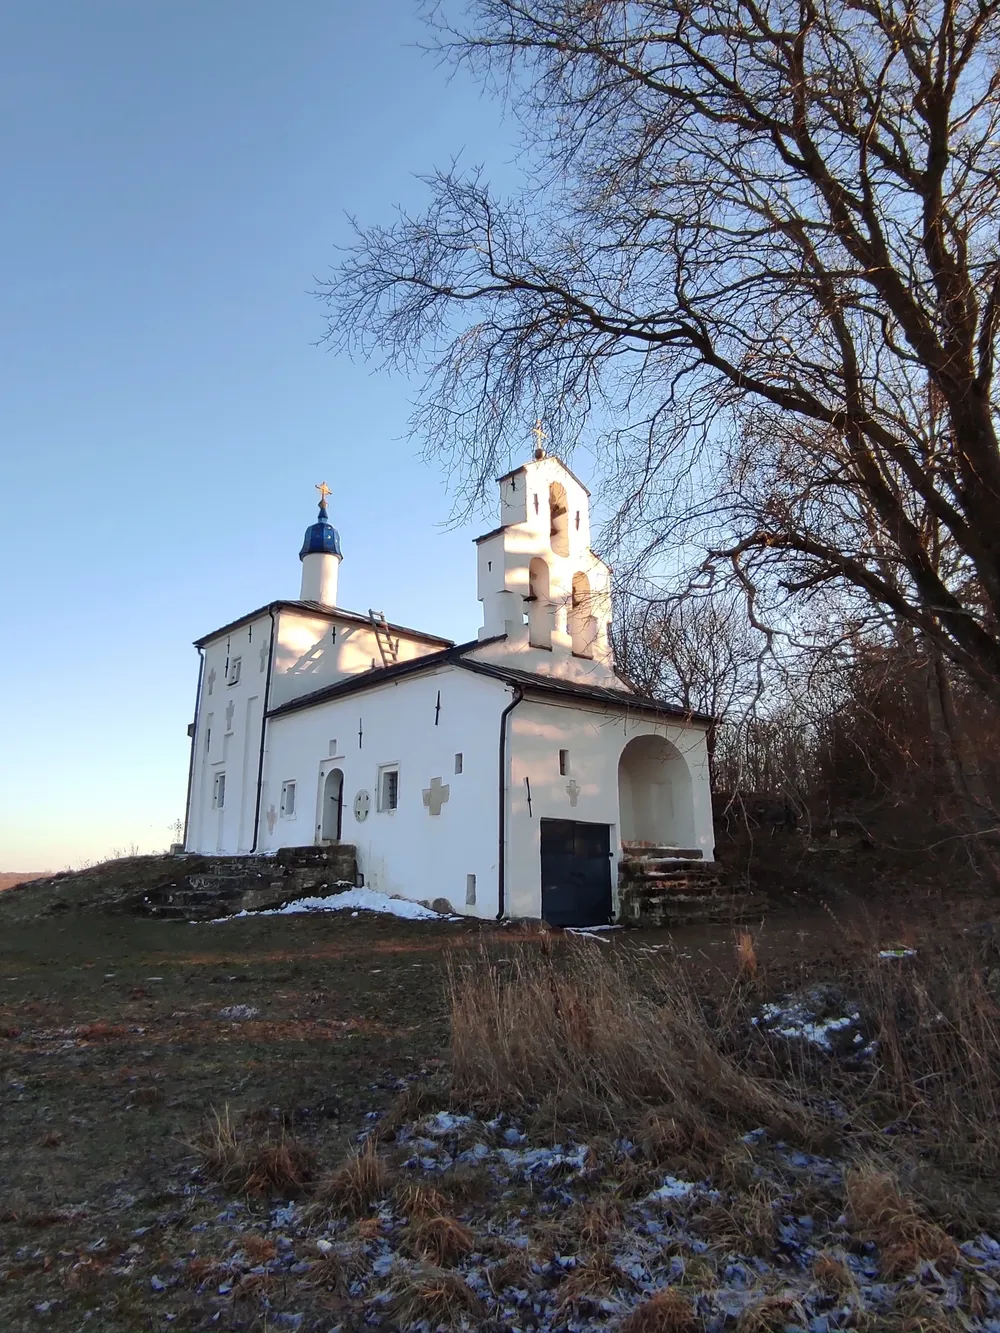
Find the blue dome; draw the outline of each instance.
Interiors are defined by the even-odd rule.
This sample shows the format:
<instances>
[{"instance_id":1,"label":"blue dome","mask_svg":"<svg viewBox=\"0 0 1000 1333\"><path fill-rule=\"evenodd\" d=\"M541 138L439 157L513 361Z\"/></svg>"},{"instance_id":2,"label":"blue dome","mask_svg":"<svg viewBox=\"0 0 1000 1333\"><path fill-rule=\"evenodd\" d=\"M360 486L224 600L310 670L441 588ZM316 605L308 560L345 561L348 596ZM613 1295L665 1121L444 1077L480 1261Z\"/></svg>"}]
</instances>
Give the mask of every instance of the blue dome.
<instances>
[{"instance_id":1,"label":"blue dome","mask_svg":"<svg viewBox=\"0 0 1000 1333\"><path fill-rule=\"evenodd\" d=\"M303 543L300 553L300 560L311 553L330 554L343 558L339 535L336 529L330 524L326 505L324 500L319 507L318 521L306 529Z\"/></svg>"}]
</instances>

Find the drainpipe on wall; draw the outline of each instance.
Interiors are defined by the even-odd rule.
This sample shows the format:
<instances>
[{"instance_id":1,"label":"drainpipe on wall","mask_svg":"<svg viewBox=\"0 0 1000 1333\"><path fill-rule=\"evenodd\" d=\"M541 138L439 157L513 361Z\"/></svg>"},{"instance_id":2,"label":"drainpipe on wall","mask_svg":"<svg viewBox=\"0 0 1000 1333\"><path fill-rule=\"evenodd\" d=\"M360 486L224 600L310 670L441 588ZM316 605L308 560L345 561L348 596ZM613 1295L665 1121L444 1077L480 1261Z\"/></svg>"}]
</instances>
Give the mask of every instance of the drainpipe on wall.
<instances>
[{"instance_id":1,"label":"drainpipe on wall","mask_svg":"<svg viewBox=\"0 0 1000 1333\"><path fill-rule=\"evenodd\" d=\"M188 841L191 809L197 726L200 712L201 700L201 693L205 660L205 655L203 647L198 647L199 659L199 667L194 720L191 725L191 740L183 836L183 850L188 851Z\"/></svg>"},{"instance_id":2,"label":"drainpipe on wall","mask_svg":"<svg viewBox=\"0 0 1000 1333\"><path fill-rule=\"evenodd\" d=\"M499 762L498 873L498 910L496 918L499 922L505 916L505 867L507 744L507 721L513 710L523 699L523 689L519 686L513 686L514 693L510 703L503 710L500 721L499 744Z\"/></svg>"},{"instance_id":3,"label":"drainpipe on wall","mask_svg":"<svg viewBox=\"0 0 1000 1333\"><path fill-rule=\"evenodd\" d=\"M273 608L269 610L271 625L269 651L262 711L259 757L258 765L254 822L254 836L250 854L254 854L258 849L260 816L262 796L262 782L265 754L265 742L275 644L275 614Z\"/></svg>"}]
</instances>

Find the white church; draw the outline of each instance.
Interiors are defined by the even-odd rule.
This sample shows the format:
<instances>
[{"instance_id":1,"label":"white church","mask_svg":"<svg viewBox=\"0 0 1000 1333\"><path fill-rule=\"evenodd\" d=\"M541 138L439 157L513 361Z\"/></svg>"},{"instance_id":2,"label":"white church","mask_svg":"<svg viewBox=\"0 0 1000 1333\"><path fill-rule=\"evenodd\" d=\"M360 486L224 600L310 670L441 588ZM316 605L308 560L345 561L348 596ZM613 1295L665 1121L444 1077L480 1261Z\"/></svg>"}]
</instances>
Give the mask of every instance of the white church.
<instances>
[{"instance_id":1,"label":"white church","mask_svg":"<svg viewBox=\"0 0 1000 1333\"><path fill-rule=\"evenodd\" d=\"M610 570L590 549L589 491L562 462L538 448L532 461L500 478L500 526L476 540L482 622L477 638L462 644L392 623L381 613L345 611L339 603L340 536L328 519L326 484L320 487L319 519L304 533L299 599L272 601L196 641L201 660L188 789L186 850L215 855L270 853L289 846L354 844L361 882L379 891L416 900L447 899L454 911L484 918L543 918L554 925L601 924L615 919L619 860L635 846L682 849L711 861L714 841L706 740L709 720L640 694L615 672L610 642Z\"/></svg>"}]
</instances>

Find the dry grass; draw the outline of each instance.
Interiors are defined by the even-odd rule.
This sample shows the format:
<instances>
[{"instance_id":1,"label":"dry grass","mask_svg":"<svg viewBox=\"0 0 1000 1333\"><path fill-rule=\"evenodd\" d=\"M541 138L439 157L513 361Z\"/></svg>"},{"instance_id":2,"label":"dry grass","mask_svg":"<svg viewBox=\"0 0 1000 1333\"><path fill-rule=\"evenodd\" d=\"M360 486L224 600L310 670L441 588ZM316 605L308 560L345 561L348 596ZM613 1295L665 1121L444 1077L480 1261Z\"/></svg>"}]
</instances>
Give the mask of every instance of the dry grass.
<instances>
[{"instance_id":1,"label":"dry grass","mask_svg":"<svg viewBox=\"0 0 1000 1333\"><path fill-rule=\"evenodd\" d=\"M857 1295L859 1290L857 1281L843 1257L837 1254L821 1253L816 1258L813 1265L813 1273L816 1280L825 1291L838 1295Z\"/></svg>"},{"instance_id":2,"label":"dry grass","mask_svg":"<svg viewBox=\"0 0 1000 1333\"><path fill-rule=\"evenodd\" d=\"M751 932L744 930L738 933L734 948L738 975L741 980L748 982L756 981L759 971L759 962L754 937Z\"/></svg>"},{"instance_id":3,"label":"dry grass","mask_svg":"<svg viewBox=\"0 0 1000 1333\"><path fill-rule=\"evenodd\" d=\"M631 1281L614 1263L610 1253L602 1248L593 1252L573 1270L559 1288L559 1305L564 1308L569 1307L579 1310L593 1305L617 1290L632 1287Z\"/></svg>"},{"instance_id":4,"label":"dry grass","mask_svg":"<svg viewBox=\"0 0 1000 1333\"><path fill-rule=\"evenodd\" d=\"M239 1241L239 1246L250 1261L255 1265L263 1264L269 1262L277 1256L277 1247L274 1241L265 1237L254 1235L246 1235Z\"/></svg>"},{"instance_id":5,"label":"dry grass","mask_svg":"<svg viewBox=\"0 0 1000 1333\"><path fill-rule=\"evenodd\" d=\"M767 1295L744 1308L737 1320L736 1327L737 1333L781 1333L789 1325L800 1325L808 1328L809 1320L801 1304L793 1295Z\"/></svg>"},{"instance_id":6,"label":"dry grass","mask_svg":"<svg viewBox=\"0 0 1000 1333\"><path fill-rule=\"evenodd\" d=\"M596 953L590 944L568 946L559 957L521 948L503 969L483 957L470 968L449 971L454 1089L463 1102L492 1110L549 1102L555 1109L553 1118L616 1130L640 1119L653 1105L666 1122L706 1124L706 1117L722 1123L771 1126L784 1136L800 1137L810 1118L788 1101L777 1084L745 1073L723 1049L700 1007L689 978L676 966L640 974L621 951Z\"/></svg>"},{"instance_id":7,"label":"dry grass","mask_svg":"<svg viewBox=\"0 0 1000 1333\"><path fill-rule=\"evenodd\" d=\"M697 1333L702 1325L696 1314L691 1299L675 1288L667 1287L634 1308L620 1326L620 1333Z\"/></svg>"},{"instance_id":8,"label":"dry grass","mask_svg":"<svg viewBox=\"0 0 1000 1333\"><path fill-rule=\"evenodd\" d=\"M203 1169L230 1190L248 1195L291 1197L302 1193L313 1173L314 1156L311 1150L284 1136L277 1142L256 1137L251 1127L234 1124L227 1104L221 1114L213 1108L208 1125L190 1145L200 1159Z\"/></svg>"},{"instance_id":9,"label":"dry grass","mask_svg":"<svg viewBox=\"0 0 1000 1333\"><path fill-rule=\"evenodd\" d=\"M400 1275L395 1285L395 1292L391 1307L396 1327L405 1327L425 1321L434 1329L441 1327L452 1328L457 1326L463 1318L484 1319L486 1313L481 1300L458 1274L428 1265L421 1270Z\"/></svg>"},{"instance_id":10,"label":"dry grass","mask_svg":"<svg viewBox=\"0 0 1000 1333\"><path fill-rule=\"evenodd\" d=\"M470 1229L453 1217L439 1215L418 1218L410 1223L404 1234L404 1243L410 1252L438 1267L451 1265L475 1249L475 1237Z\"/></svg>"},{"instance_id":11,"label":"dry grass","mask_svg":"<svg viewBox=\"0 0 1000 1333\"><path fill-rule=\"evenodd\" d=\"M912 1200L902 1194L894 1177L889 1173L868 1165L846 1173L845 1186L849 1224L858 1236L877 1245L883 1271L887 1277L899 1277L914 1272L924 1263L933 1263L947 1272L959 1262L960 1253L956 1244L941 1227L925 1218Z\"/></svg>"},{"instance_id":12,"label":"dry grass","mask_svg":"<svg viewBox=\"0 0 1000 1333\"><path fill-rule=\"evenodd\" d=\"M375 1201L388 1193L391 1183L390 1165L379 1156L375 1142L367 1139L361 1148L350 1153L334 1171L322 1181L317 1191L317 1200L327 1212L356 1217L366 1212Z\"/></svg>"},{"instance_id":13,"label":"dry grass","mask_svg":"<svg viewBox=\"0 0 1000 1333\"><path fill-rule=\"evenodd\" d=\"M393 1198L396 1209L409 1218L433 1216L442 1214L446 1211L448 1200L439 1190L430 1185L418 1182L400 1182L393 1191Z\"/></svg>"},{"instance_id":14,"label":"dry grass","mask_svg":"<svg viewBox=\"0 0 1000 1333\"><path fill-rule=\"evenodd\" d=\"M443 1080L437 1079L412 1083L395 1097L387 1113L374 1126L371 1135L377 1142L394 1139L399 1129L438 1109L446 1108L449 1103L449 1088Z\"/></svg>"},{"instance_id":15,"label":"dry grass","mask_svg":"<svg viewBox=\"0 0 1000 1333\"><path fill-rule=\"evenodd\" d=\"M487 1168L482 1165L460 1164L444 1171L436 1177L437 1187L453 1205L462 1205L482 1202L492 1194L496 1187L496 1183Z\"/></svg>"},{"instance_id":16,"label":"dry grass","mask_svg":"<svg viewBox=\"0 0 1000 1333\"><path fill-rule=\"evenodd\" d=\"M513 1249L503 1259L489 1268L487 1275L487 1280L491 1290L495 1296L499 1296L507 1287L517 1287L523 1289L529 1289L538 1284L538 1275L534 1272L532 1254L526 1249Z\"/></svg>"},{"instance_id":17,"label":"dry grass","mask_svg":"<svg viewBox=\"0 0 1000 1333\"><path fill-rule=\"evenodd\" d=\"M858 980L863 1010L878 1041L877 1075L871 1092L885 1101L893 1116L906 1118L911 1134L922 1133L920 1148L946 1167L964 1168L973 1159L982 1173L1000 1171L1000 992L988 983L982 963L972 953L965 957L946 955L908 960L905 967L877 962Z\"/></svg>"},{"instance_id":18,"label":"dry grass","mask_svg":"<svg viewBox=\"0 0 1000 1333\"><path fill-rule=\"evenodd\" d=\"M620 1205L614 1197L604 1195L591 1202L575 1205L566 1222L574 1228L582 1246L588 1248L599 1247L608 1243L620 1229L623 1221L623 1213Z\"/></svg>"}]
</instances>

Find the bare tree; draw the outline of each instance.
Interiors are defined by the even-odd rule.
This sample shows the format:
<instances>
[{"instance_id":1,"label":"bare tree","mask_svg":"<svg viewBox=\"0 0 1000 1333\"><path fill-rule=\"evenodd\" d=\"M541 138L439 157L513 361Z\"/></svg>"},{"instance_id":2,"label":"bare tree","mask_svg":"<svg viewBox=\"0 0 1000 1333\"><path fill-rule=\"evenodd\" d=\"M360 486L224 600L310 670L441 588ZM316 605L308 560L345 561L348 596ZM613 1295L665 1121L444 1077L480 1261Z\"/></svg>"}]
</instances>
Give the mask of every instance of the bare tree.
<instances>
[{"instance_id":1,"label":"bare tree","mask_svg":"<svg viewBox=\"0 0 1000 1333\"><path fill-rule=\"evenodd\" d=\"M759 636L751 629L741 606L719 595L657 601L623 589L618 593L612 637L616 663L623 675L649 695L674 701L686 710L704 713L715 719L708 736L709 758L714 754L717 725L735 713L744 714L761 693Z\"/></svg>"},{"instance_id":2,"label":"bare tree","mask_svg":"<svg viewBox=\"0 0 1000 1333\"><path fill-rule=\"evenodd\" d=\"M738 579L759 624L788 625L818 588L845 588L872 614L907 624L994 700L1000 700L1000 453L993 391L1000 298L1000 0L644 0L473 0L469 32L436 20L440 45L505 86L524 122L538 171L523 199L498 201L479 172L435 174L427 213L363 231L324 294L331 302L330 338L427 373L413 425L432 449L461 464L465 499L475 496L504 455L514 425L544 409L556 439L571 440L590 421L622 502L619 529L648 553L667 542L701 549L694 565Z\"/></svg>"}]
</instances>

